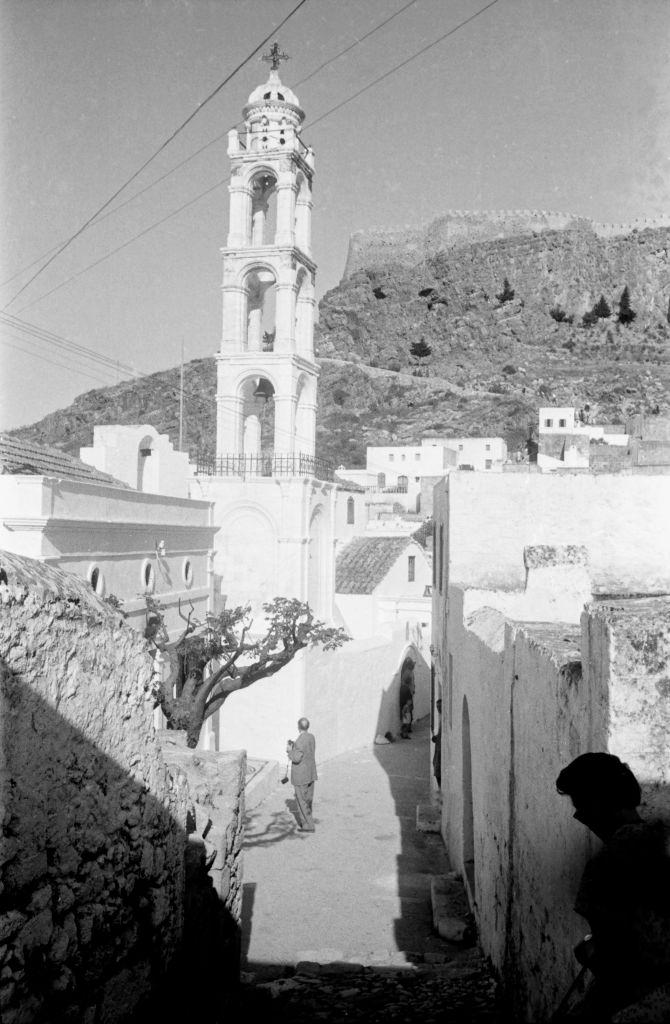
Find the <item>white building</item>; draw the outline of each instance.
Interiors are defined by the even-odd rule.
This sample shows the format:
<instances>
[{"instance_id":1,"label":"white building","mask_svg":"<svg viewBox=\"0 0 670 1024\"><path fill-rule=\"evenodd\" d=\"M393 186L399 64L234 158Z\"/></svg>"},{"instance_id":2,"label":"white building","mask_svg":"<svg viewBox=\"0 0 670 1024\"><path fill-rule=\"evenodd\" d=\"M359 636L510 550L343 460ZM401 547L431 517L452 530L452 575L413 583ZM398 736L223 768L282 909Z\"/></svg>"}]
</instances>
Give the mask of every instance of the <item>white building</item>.
<instances>
[{"instance_id":1,"label":"white building","mask_svg":"<svg viewBox=\"0 0 670 1024\"><path fill-rule=\"evenodd\" d=\"M155 596L164 608L169 634L176 635L184 625L179 617L179 601L203 620L210 605L212 586L211 554L214 534L211 505L207 502L140 491L93 466L97 464L133 467L134 479L150 483L151 473L144 474L143 463L153 457L142 451L162 452L164 476L174 480L185 465L163 436L147 425L130 428L106 428L96 435L96 444L86 451L92 465L55 450L17 440L6 435L0 436L0 548L58 566L86 579L100 596L115 595L122 603L131 625L143 632L145 626L146 594ZM114 438L111 452L105 451L104 437ZM170 468L171 454L177 463Z\"/></svg>"},{"instance_id":2,"label":"white building","mask_svg":"<svg viewBox=\"0 0 670 1024\"><path fill-rule=\"evenodd\" d=\"M620 448L628 448L630 438L623 425L598 424L592 422L589 408L580 410L573 407L540 407L539 412L539 434L538 467L544 471L565 468L588 468L591 463L591 444L594 442Z\"/></svg>"},{"instance_id":3,"label":"white building","mask_svg":"<svg viewBox=\"0 0 670 1024\"><path fill-rule=\"evenodd\" d=\"M408 512L423 512L428 515L432 511L429 491L436 482L454 469L468 469L486 472L501 472L507 457L506 441L498 437L424 437L419 444L403 446L368 446L365 470L350 470L339 466L336 476L350 480L366 488L370 505L382 504L390 500Z\"/></svg>"},{"instance_id":4,"label":"white building","mask_svg":"<svg viewBox=\"0 0 670 1024\"><path fill-rule=\"evenodd\" d=\"M400 630L403 639L414 641L419 648L430 643L431 599L431 566L423 547L412 537L365 537L354 538L338 555L336 574L336 605L343 624L350 635L357 638L383 633L392 636Z\"/></svg>"}]
</instances>

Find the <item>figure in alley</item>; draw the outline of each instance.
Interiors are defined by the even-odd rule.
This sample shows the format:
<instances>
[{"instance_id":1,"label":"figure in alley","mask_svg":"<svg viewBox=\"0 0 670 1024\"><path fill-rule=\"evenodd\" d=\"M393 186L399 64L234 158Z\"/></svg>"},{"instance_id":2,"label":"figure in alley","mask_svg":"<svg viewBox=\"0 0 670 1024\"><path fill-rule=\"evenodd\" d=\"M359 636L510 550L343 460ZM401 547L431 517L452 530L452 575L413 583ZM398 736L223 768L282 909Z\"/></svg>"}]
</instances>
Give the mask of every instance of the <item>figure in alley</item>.
<instances>
[{"instance_id":1,"label":"figure in alley","mask_svg":"<svg viewBox=\"0 0 670 1024\"><path fill-rule=\"evenodd\" d=\"M289 740L286 749L288 757L291 763L291 782L293 786L298 809L299 823L299 831L314 832L315 828L312 814L313 808L314 786L317 776L315 757L315 737L309 732L310 724L308 719L303 717L298 720L298 736L295 741Z\"/></svg>"},{"instance_id":2,"label":"figure in alley","mask_svg":"<svg viewBox=\"0 0 670 1024\"><path fill-rule=\"evenodd\" d=\"M641 789L631 769L616 756L605 753L583 753L559 774L556 784L559 794L570 796L575 808L574 818L592 831L604 845L585 867L574 908L589 923L590 933L574 948L577 959L592 975L581 1000L559 1020L600 1023L628 1019L627 1014L641 1012L630 1020L660 1021L670 1019L670 866L666 830L661 822L641 819L637 809L641 802Z\"/></svg>"}]
</instances>

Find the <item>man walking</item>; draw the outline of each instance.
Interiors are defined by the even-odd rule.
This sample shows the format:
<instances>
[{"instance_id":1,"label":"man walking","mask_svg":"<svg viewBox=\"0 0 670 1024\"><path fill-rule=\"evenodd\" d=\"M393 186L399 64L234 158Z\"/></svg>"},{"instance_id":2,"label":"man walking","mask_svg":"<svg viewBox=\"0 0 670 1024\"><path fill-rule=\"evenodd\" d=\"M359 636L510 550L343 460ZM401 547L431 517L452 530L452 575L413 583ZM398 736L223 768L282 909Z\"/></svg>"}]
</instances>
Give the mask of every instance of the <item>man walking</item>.
<instances>
[{"instance_id":1,"label":"man walking","mask_svg":"<svg viewBox=\"0 0 670 1024\"><path fill-rule=\"evenodd\" d=\"M300 821L299 830L309 832L315 831L312 813L314 790L314 783L317 779L317 775L315 759L315 738L309 731L310 724L308 719L303 717L297 722L299 733L297 739L293 741L289 740L287 744L287 756L292 763L291 770L291 782L294 787Z\"/></svg>"}]
</instances>

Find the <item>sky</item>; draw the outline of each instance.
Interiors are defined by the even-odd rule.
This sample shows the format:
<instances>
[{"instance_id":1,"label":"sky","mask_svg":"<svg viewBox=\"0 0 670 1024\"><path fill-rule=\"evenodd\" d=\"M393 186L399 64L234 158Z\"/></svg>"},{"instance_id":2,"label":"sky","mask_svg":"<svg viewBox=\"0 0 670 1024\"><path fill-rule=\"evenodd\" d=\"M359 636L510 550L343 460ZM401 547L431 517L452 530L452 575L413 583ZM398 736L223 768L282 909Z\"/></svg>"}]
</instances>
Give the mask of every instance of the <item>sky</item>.
<instances>
[{"instance_id":1,"label":"sky","mask_svg":"<svg viewBox=\"0 0 670 1024\"><path fill-rule=\"evenodd\" d=\"M617 222L670 213L670 7L667 0L493 0L442 0L307 0L279 31L272 33L299 0L0 0L0 209L3 239L0 270L0 430L27 424L69 404L77 394L129 377L179 365L182 346L185 360L214 355L221 332L221 248L226 242L228 212L226 130L239 123L248 94L267 78L268 66L259 60L276 38L291 59L280 68L281 79L296 92L307 115L302 138L315 149L313 240L318 297L337 285L343 273L350 235L357 230L423 225L449 210L545 209L570 212L600 221ZM96 220L28 284L49 253L75 234L269 34L272 40L250 59ZM92 350L108 362L94 361L72 345ZM10 316L32 325L23 330Z\"/></svg>"}]
</instances>

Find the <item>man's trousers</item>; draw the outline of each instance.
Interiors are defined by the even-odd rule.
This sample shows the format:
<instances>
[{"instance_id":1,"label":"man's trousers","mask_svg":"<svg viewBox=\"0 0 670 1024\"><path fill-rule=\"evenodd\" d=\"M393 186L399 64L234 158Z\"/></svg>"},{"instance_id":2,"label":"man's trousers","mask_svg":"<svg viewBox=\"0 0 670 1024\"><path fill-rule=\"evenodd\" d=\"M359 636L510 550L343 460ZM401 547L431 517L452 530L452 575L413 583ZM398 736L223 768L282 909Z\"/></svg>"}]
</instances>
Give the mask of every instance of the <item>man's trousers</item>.
<instances>
[{"instance_id":1,"label":"man's trousers","mask_svg":"<svg viewBox=\"0 0 670 1024\"><path fill-rule=\"evenodd\" d=\"M312 809L314 793L314 782L300 785L294 785L294 790L297 803L301 827L305 830L314 831L314 824L312 816Z\"/></svg>"}]
</instances>

